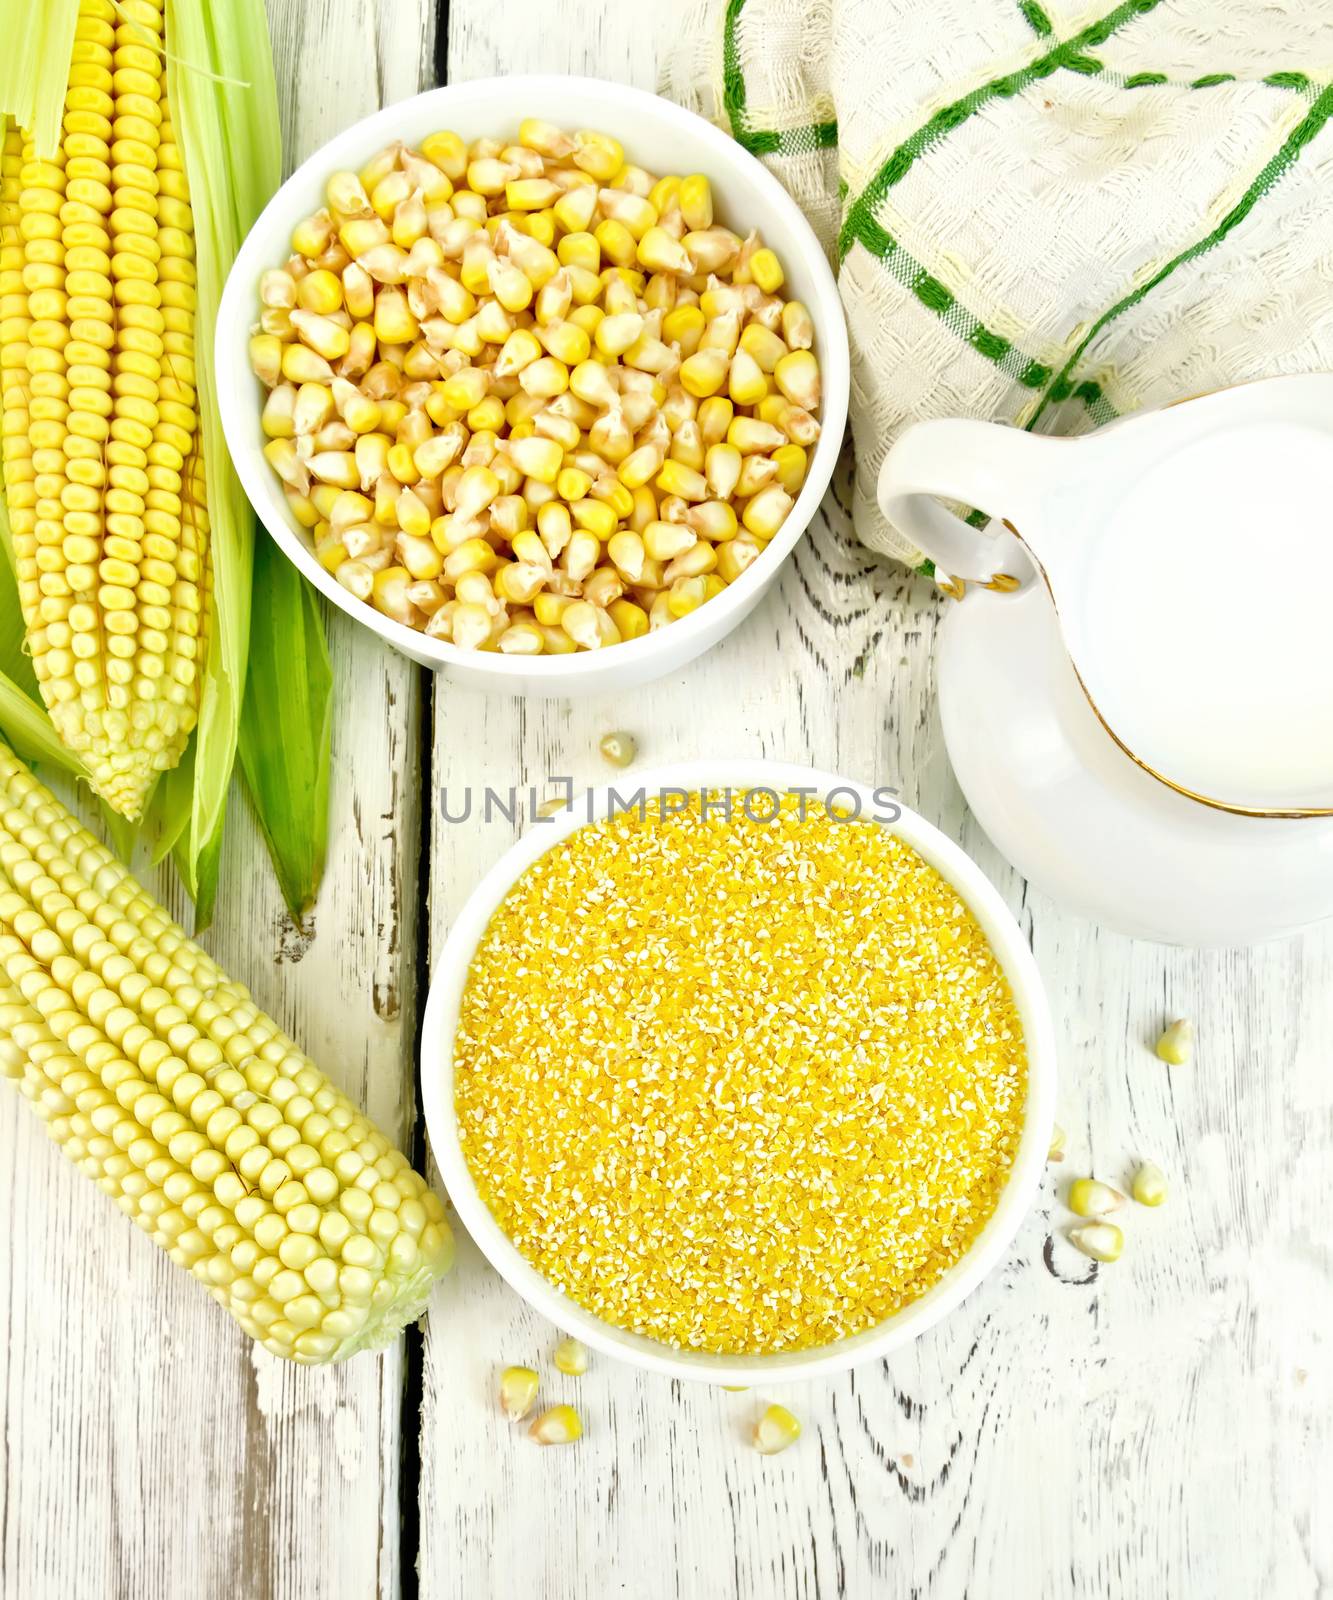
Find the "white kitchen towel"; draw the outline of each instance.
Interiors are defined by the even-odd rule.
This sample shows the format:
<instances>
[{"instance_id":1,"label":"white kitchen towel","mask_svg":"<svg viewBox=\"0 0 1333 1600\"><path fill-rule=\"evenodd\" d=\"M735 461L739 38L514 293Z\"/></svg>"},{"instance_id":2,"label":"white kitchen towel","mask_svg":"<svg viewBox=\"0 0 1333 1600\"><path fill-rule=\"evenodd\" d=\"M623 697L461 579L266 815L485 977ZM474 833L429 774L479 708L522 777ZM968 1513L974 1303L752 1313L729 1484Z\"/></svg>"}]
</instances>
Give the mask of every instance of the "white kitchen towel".
<instances>
[{"instance_id":1,"label":"white kitchen towel","mask_svg":"<svg viewBox=\"0 0 1333 1600\"><path fill-rule=\"evenodd\" d=\"M1333 5L1326 0L1139 0L1092 6L1045 0L694 0L664 81L667 94L716 121L769 165L807 212L835 260L851 337L856 529L870 547L910 562L919 556L875 507L875 476L893 438L912 419L969 415L1051 432L1082 432L1127 412L1262 375L1333 368Z\"/></svg>"}]
</instances>

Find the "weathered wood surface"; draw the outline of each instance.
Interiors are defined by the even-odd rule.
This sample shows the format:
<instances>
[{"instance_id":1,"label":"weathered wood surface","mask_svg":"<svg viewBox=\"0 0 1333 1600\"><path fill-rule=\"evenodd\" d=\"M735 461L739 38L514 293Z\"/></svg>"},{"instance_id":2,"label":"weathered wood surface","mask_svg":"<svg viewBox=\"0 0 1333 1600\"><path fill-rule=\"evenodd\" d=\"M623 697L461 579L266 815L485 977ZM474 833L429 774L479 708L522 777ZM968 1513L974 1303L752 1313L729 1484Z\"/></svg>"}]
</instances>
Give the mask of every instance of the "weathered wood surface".
<instances>
[{"instance_id":1,"label":"weathered wood surface","mask_svg":"<svg viewBox=\"0 0 1333 1600\"><path fill-rule=\"evenodd\" d=\"M132 1595L302 1599L399 1593L399 1475L403 1347L329 1371L296 1370L259 1350L53 1149L16 1094L0 1100L0 1595L9 1600ZM328 618L337 694L330 863L316 914L305 931L291 926L244 798L233 795L216 922L205 941L224 965L385 1128L404 1132L411 1117L422 675L339 614ZM434 8L424 0L271 0L287 160L295 165L346 122L429 82Z\"/></svg>"},{"instance_id":2,"label":"weathered wood surface","mask_svg":"<svg viewBox=\"0 0 1333 1600\"><path fill-rule=\"evenodd\" d=\"M890 1362L780 1395L805 1421L805 1437L781 1458L756 1457L744 1432L768 1393L733 1394L674 1384L599 1359L582 1380L561 1379L548 1360L556 1336L468 1247L433 1303L425 1348L420 1490L421 1593L439 1597L539 1595L545 1600L814 1597L992 1596L1028 1600L1324 1594L1333 1586L1333 1535L1316 1486L1333 1482L1329 1235L1315 1175L1333 1159L1333 936L1242 954L1172 952L1103 934L1029 893L970 821L948 769L933 712L932 647L940 606L929 588L863 553L835 491L768 602L739 631L681 675L624 695L569 703L474 698L436 689L433 789L606 781L596 740L615 727L639 737L641 766L730 753L799 760L889 785L973 852L1000 885L1030 935L1058 1017L1070 1175L1090 1169L1126 1183L1136 1156L1155 1158L1174 1180L1168 1206L1134 1216L1124 1261L1097 1274L1059 1237L1070 1218L1056 1198L1058 1170L1001 1269L946 1323ZM547 0L451 0L448 56L451 81L501 70L583 71L651 87L678 8ZM502 821L447 825L433 813L431 940L436 951L467 891L516 833ZM539 1365L550 1396L578 1400L588 1431L575 1449L541 1452L496 1412L496 1371L508 1361ZM1171 1073L1147 1048L1168 1013L1198 1019L1197 1064Z\"/></svg>"},{"instance_id":3,"label":"weathered wood surface","mask_svg":"<svg viewBox=\"0 0 1333 1600\"><path fill-rule=\"evenodd\" d=\"M1171 952L1101 933L1028 892L970 822L948 771L933 714L931 657L940 606L930 590L858 548L836 488L766 604L741 630L684 673L625 695L565 703L483 698L431 683L338 618L330 621L339 692L332 862L311 935L288 926L249 818L236 806L213 949L385 1125L406 1132L419 978L470 888L517 832L503 821L443 824L438 791L605 779L597 738L619 727L639 737L642 765L727 753L803 760L890 785L979 857L1029 931L1058 1016L1068 1176L1091 1168L1115 1182L1139 1155L1158 1160L1174 1183L1165 1209L1135 1215L1124 1261L1097 1273L1063 1244L1058 1168L1005 1265L942 1326L887 1363L780 1394L805 1421L805 1438L782 1458L757 1458L744 1431L767 1393L731 1394L672 1384L599 1360L582 1380L560 1380L548 1363L555 1336L461 1241L459 1269L436 1293L423 1340L327 1374L289 1371L248 1344L54 1153L14 1096L0 1095L0 1596L334 1597L419 1593L444 1600L834 1597L1038 1600L1311 1598L1333 1592L1333 1526L1324 1509L1333 1472L1333 1289L1323 1188L1333 1162L1333 931L1245 954ZM583 0L452 0L444 49L435 52L428 0L271 0L290 161L369 108L427 84L437 55L453 80L522 69L586 72L652 86L679 8ZM497 1417L494 1377L509 1360L542 1366L550 1393L578 1399L588 1432L576 1449L542 1452ZM1147 1049L1166 1015L1197 1019L1196 1064L1169 1071ZM418 926L421 887L429 882L429 926Z\"/></svg>"}]
</instances>

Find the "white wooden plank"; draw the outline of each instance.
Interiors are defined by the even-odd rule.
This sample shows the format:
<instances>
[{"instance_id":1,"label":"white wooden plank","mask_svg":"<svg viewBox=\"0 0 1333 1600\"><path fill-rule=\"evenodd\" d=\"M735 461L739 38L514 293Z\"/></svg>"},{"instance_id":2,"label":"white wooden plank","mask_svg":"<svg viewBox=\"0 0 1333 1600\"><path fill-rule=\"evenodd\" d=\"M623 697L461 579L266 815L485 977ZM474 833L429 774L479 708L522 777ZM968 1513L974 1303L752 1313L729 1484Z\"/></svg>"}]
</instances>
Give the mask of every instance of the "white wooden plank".
<instances>
[{"instance_id":1,"label":"white wooden plank","mask_svg":"<svg viewBox=\"0 0 1333 1600\"><path fill-rule=\"evenodd\" d=\"M255 1349L227 1318L54 1151L15 1094L0 1096L0 1594L34 1600L63 1595L318 1597L399 1593L399 1454L403 1376L403 1346L326 1371L294 1369ZM410 1120L419 819L420 673L339 614L327 619L337 678L331 848L325 886L310 925L299 931L287 920L265 853L239 790L232 798L216 924L205 942L341 1085L402 1138ZM272 15L289 167L354 117L417 89L431 45L428 1L273 0Z\"/></svg>"},{"instance_id":2,"label":"white wooden plank","mask_svg":"<svg viewBox=\"0 0 1333 1600\"><path fill-rule=\"evenodd\" d=\"M807 1426L798 1447L767 1461L748 1448L744 1429L768 1393L729 1394L673 1384L600 1360L582 1380L560 1379L548 1362L556 1333L502 1285L469 1244L432 1305L425 1355L420 1512L422 1592L447 1600L478 1594L593 1600L620 1593L713 1600L726 1596L1022 1596L1024 1600L1100 1600L1108 1594L1311 1595L1333 1582L1333 1549L1315 1497L1333 1473L1328 1337L1333 1291L1315 1173L1333 1156L1333 1090L1323 1062L1333 1033L1333 933L1244 954L1169 951L1104 934L1033 895L977 831L948 772L934 717L931 654L939 607L927 586L863 554L835 494L765 606L735 635L679 676L620 697L561 704L472 696L436 685L433 786L526 786L556 774L605 781L596 739L617 726L639 736L642 765L724 753L794 758L891 785L980 859L1029 931L1058 1016L1069 1154L1004 1265L941 1327L889 1362L781 1393ZM451 79L501 70L574 70L654 85L656 28L671 28L675 7L603 7L588 0L452 1L448 50ZM1056 1198L1068 1177L1090 1169L1124 1182L1138 1156L1153 1157L1170 1173L1174 1193L1162 1212L1134 1214L1124 1262L1096 1273L1058 1237L1071 1219ZM588 1432L575 1448L541 1452L499 1417L493 1394L499 1367L518 1360L541 1366L549 1396L577 1400ZM500 821L447 825L433 820L431 934L435 949L466 894L517 831ZM1164 1017L1193 1015L1201 1038L1193 1067L1168 1070L1147 1049Z\"/></svg>"}]
</instances>

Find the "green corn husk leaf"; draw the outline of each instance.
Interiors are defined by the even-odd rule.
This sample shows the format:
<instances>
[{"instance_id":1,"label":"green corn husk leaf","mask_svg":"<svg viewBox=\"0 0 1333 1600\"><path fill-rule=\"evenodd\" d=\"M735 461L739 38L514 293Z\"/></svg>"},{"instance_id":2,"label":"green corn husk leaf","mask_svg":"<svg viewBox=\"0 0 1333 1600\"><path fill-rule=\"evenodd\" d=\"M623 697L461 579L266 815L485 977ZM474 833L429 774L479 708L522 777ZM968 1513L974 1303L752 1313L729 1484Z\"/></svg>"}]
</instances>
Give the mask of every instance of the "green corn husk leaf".
<instances>
[{"instance_id":1,"label":"green corn husk leaf","mask_svg":"<svg viewBox=\"0 0 1333 1600\"><path fill-rule=\"evenodd\" d=\"M24 646L25 635L17 587L11 532L4 497L0 491L0 545L3 549L3 558L0 562L0 669L12 684L41 709L40 691L30 658ZM76 756L65 751L65 764L72 770L81 770L81 764Z\"/></svg>"},{"instance_id":2,"label":"green corn husk leaf","mask_svg":"<svg viewBox=\"0 0 1333 1600\"><path fill-rule=\"evenodd\" d=\"M0 8L5 48L0 53L0 108L21 127L31 131L39 156L49 157L59 145L64 100L78 14L78 0L7 0Z\"/></svg>"},{"instance_id":3,"label":"green corn husk leaf","mask_svg":"<svg viewBox=\"0 0 1333 1600\"><path fill-rule=\"evenodd\" d=\"M315 594L270 538L260 535L255 547L249 678L240 738L240 757L247 786L290 912L298 923L313 904L318 889L326 855L332 704L332 673ZM304 662L303 670L292 670L292 661Z\"/></svg>"},{"instance_id":4,"label":"green corn husk leaf","mask_svg":"<svg viewBox=\"0 0 1333 1600\"><path fill-rule=\"evenodd\" d=\"M279 783L258 761L249 790L288 904L307 903L317 890L327 830L329 730L325 689L328 661L321 620L298 580L277 585L263 601L271 637L289 641L284 657L265 647L256 665L249 662L255 519L226 454L213 383L213 335L225 275L246 232L281 179L281 147L274 76L264 0L166 0L167 86L194 212L197 252L196 375L209 514L212 582L198 724L179 765L159 779L145 817L157 862L170 852L196 907L197 926L207 924L215 898L226 807L246 705L265 718L282 706L292 677L308 684L304 735L283 752L289 768ZM49 154L58 144L79 0L0 0L0 107L33 132L39 149ZM11 731L25 754L82 775L82 765L55 739L23 648L23 627L11 573L0 598L0 727ZM137 832L104 808L118 852L128 860Z\"/></svg>"},{"instance_id":5,"label":"green corn husk leaf","mask_svg":"<svg viewBox=\"0 0 1333 1600\"><path fill-rule=\"evenodd\" d=\"M246 674L254 519L226 452L213 382L213 340L225 273L259 207L247 208L247 201L272 192L281 177L275 91L263 6L226 0L170 0L166 8L167 88L185 168L195 225L197 273L195 352L200 429L209 513L212 584L199 718L194 740L194 783L189 828L180 834L173 853L196 907L215 898L219 835L235 756ZM272 136L267 142L257 129L233 144L237 124L265 122L264 105L272 106Z\"/></svg>"},{"instance_id":6,"label":"green corn husk leaf","mask_svg":"<svg viewBox=\"0 0 1333 1600\"><path fill-rule=\"evenodd\" d=\"M228 781L238 746L247 782L284 897L297 916L317 893L327 831L331 677L322 624L294 571L274 576L271 544L261 533L256 550L255 518L227 457L213 387L213 336L225 271L254 219L281 180L281 143L267 20L262 0L168 0L168 89L180 130L200 249L196 341L201 417L214 552L214 614L219 630L209 654L193 757L195 777L188 826L176 827L175 786L168 786L166 830L179 869L195 900L197 927L210 920L217 884ZM280 772L262 757L265 738L276 725L286 730ZM305 685L305 724L290 716L290 685ZM251 601L260 595L257 636Z\"/></svg>"}]
</instances>

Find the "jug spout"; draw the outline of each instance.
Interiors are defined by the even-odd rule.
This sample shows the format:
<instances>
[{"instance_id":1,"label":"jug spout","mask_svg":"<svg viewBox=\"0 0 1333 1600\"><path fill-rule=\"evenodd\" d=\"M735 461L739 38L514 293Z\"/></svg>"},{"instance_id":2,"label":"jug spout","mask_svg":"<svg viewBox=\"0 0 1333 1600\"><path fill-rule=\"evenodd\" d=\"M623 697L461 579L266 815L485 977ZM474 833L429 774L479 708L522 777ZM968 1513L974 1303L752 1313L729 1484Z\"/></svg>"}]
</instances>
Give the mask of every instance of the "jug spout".
<instances>
[{"instance_id":1,"label":"jug spout","mask_svg":"<svg viewBox=\"0 0 1333 1600\"><path fill-rule=\"evenodd\" d=\"M953 500L1021 530L1025 542L1037 549L1052 496L1068 479L1070 452L1076 441L1037 435L1005 425L962 419L937 419L913 424L898 438L881 467L877 491L880 508L890 522L918 545L944 575L986 585L1006 576L1023 582L1033 573L1032 561L1014 541L973 525L940 504L941 499Z\"/></svg>"}]
</instances>

